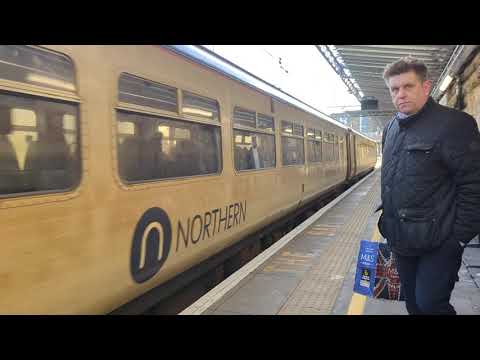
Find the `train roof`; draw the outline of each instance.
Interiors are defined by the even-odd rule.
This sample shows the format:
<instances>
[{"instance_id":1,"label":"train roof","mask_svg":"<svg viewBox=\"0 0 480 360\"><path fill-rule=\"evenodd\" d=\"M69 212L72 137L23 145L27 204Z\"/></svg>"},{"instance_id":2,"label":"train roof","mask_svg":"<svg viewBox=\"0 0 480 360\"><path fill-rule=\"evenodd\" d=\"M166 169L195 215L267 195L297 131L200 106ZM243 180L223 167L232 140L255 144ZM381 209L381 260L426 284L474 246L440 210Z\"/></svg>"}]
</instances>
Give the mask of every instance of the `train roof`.
<instances>
[{"instance_id":1,"label":"train roof","mask_svg":"<svg viewBox=\"0 0 480 360\"><path fill-rule=\"evenodd\" d=\"M366 139L376 143L377 141L367 136L352 128L349 128L352 132Z\"/></svg>"},{"instance_id":2,"label":"train roof","mask_svg":"<svg viewBox=\"0 0 480 360\"><path fill-rule=\"evenodd\" d=\"M372 141L375 141L355 130L350 128L339 122L322 112L269 83L252 74L238 66L209 50L200 46L188 45L164 45L164 47L192 60L195 62L210 68L238 82L245 84L282 102L289 104L314 115L344 129L350 129L357 134Z\"/></svg>"}]
</instances>

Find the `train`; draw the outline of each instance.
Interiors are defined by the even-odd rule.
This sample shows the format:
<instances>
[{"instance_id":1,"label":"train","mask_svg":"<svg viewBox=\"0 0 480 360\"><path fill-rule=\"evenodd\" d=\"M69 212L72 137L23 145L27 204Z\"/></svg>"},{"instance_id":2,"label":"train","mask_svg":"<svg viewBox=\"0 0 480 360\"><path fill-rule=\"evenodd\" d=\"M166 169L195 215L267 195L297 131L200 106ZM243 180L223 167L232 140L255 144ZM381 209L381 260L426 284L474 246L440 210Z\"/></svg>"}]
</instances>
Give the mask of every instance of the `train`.
<instances>
[{"instance_id":1,"label":"train","mask_svg":"<svg viewBox=\"0 0 480 360\"><path fill-rule=\"evenodd\" d=\"M377 159L375 141L342 124L292 96L200 46L178 45L0 45L0 293L0 314L111 314L162 287L235 245L243 239L325 194L372 171Z\"/></svg>"}]
</instances>

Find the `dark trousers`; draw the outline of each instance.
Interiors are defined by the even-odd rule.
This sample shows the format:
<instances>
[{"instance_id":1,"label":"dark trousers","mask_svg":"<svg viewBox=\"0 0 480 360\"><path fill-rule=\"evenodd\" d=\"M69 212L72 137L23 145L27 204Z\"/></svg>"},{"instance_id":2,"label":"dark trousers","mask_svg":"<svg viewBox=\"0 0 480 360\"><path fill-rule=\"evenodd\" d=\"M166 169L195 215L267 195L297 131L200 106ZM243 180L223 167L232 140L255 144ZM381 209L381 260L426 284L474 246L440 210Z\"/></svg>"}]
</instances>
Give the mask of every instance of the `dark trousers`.
<instances>
[{"instance_id":1,"label":"dark trousers","mask_svg":"<svg viewBox=\"0 0 480 360\"><path fill-rule=\"evenodd\" d=\"M450 303L451 293L458 278L458 274L464 249L455 241L447 240L440 248L426 254L419 256L402 256L395 254L399 274L406 300L406 306L407 310L410 315L434 314L444 314L455 315L456 311Z\"/></svg>"}]
</instances>

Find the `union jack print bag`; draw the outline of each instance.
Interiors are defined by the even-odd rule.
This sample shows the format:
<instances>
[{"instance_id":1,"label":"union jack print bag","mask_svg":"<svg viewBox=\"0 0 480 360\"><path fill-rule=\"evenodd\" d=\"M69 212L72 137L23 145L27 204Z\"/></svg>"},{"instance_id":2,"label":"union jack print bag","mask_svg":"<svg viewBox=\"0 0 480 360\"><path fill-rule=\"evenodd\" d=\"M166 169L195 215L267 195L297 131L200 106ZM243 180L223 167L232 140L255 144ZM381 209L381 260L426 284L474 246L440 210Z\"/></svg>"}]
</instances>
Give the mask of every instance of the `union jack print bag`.
<instances>
[{"instance_id":1,"label":"union jack print bag","mask_svg":"<svg viewBox=\"0 0 480 360\"><path fill-rule=\"evenodd\" d=\"M392 252L386 243L380 243L366 240L362 240L360 246L358 257L354 288L354 292L373 298L400 301L405 301L396 266L395 258Z\"/></svg>"}]
</instances>

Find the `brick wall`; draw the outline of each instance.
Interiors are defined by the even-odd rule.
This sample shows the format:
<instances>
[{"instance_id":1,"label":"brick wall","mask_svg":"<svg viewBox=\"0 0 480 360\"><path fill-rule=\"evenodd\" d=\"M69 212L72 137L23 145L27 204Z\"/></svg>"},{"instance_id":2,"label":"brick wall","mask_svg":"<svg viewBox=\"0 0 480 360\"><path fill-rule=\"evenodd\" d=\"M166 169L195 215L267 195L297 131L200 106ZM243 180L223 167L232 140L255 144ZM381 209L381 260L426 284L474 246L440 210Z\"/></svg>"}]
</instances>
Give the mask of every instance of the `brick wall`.
<instances>
[{"instance_id":1,"label":"brick wall","mask_svg":"<svg viewBox=\"0 0 480 360\"><path fill-rule=\"evenodd\" d=\"M460 76L462 83L462 91L464 106L465 106L462 110L472 115L476 120L480 128L480 53L479 51L470 63L464 70ZM458 90L458 86L455 79L439 103L447 106L454 107L457 101L459 91Z\"/></svg>"}]
</instances>

